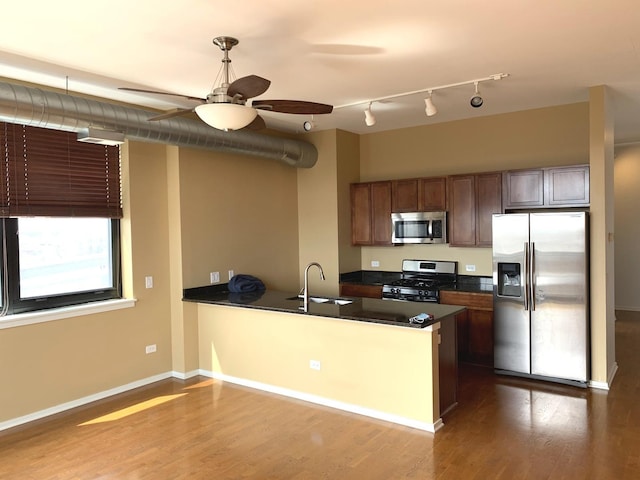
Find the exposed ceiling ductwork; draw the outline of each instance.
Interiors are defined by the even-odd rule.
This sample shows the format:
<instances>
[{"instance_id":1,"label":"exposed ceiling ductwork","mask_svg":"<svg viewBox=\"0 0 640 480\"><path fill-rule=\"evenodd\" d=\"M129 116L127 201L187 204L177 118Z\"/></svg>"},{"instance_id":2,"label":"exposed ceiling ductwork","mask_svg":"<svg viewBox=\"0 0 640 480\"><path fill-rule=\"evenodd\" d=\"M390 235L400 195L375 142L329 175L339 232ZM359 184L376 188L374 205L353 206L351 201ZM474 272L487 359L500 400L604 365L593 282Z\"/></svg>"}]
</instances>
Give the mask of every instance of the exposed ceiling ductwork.
<instances>
[{"instance_id":1,"label":"exposed ceiling ductwork","mask_svg":"<svg viewBox=\"0 0 640 480\"><path fill-rule=\"evenodd\" d=\"M6 82L0 82L0 121L61 130L78 132L93 127L122 132L129 140L160 143L254 156L281 161L288 165L300 168L312 168L315 164L318 156L316 147L308 142L242 131L221 131L208 126L199 121L182 118L173 118L155 122L147 121L158 112L108 103Z\"/></svg>"}]
</instances>

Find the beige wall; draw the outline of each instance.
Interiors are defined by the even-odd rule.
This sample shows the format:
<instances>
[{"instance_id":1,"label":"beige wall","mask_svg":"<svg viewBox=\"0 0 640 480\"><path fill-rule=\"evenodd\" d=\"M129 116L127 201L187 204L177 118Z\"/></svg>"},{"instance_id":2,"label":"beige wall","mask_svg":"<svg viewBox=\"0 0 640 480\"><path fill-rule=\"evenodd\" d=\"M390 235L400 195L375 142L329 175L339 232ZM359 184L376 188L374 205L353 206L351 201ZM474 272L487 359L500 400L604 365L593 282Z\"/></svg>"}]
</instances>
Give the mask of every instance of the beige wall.
<instances>
[{"instance_id":1,"label":"beige wall","mask_svg":"<svg viewBox=\"0 0 640 480\"><path fill-rule=\"evenodd\" d=\"M640 221L639 216L640 194L640 145L617 149L614 169L615 199L615 303L616 309L640 311L640 297L639 293L640 279L640 256L639 252L640 238Z\"/></svg>"},{"instance_id":2,"label":"beige wall","mask_svg":"<svg viewBox=\"0 0 640 480\"><path fill-rule=\"evenodd\" d=\"M0 423L172 371L179 376L191 375L198 367L198 330L196 305L181 301L183 288L209 284L210 271L220 271L221 282L226 282L228 269L259 276L271 288L289 290L298 289L297 170L280 163L257 158L129 141L123 149L123 192L125 217L122 221L125 294L138 300L134 308L0 330L0 378L12 387L0 393ZM157 354L145 355L145 345L157 344ZM153 276L154 288L145 289L145 276Z\"/></svg>"},{"instance_id":3,"label":"beige wall","mask_svg":"<svg viewBox=\"0 0 640 480\"><path fill-rule=\"evenodd\" d=\"M362 135L360 142L361 181L367 181L497 171L513 169L589 163L589 103L580 103L563 106L532 110L419 127ZM423 245L394 247L362 247L362 269L372 269L371 261L380 261L380 270L399 271L403 258L420 258L458 261L461 274L491 276L491 248L456 248L445 245ZM476 271L470 274L465 271L465 265L475 265Z\"/></svg>"},{"instance_id":4,"label":"beige wall","mask_svg":"<svg viewBox=\"0 0 640 480\"><path fill-rule=\"evenodd\" d=\"M201 368L217 376L222 375L246 381L308 395L422 423L433 425L439 417L437 394L432 385L433 370L423 368L406 368L417 365L438 365L432 359L437 357L437 334L423 330L313 316L234 308L201 304L198 308ZM321 372L309 368L310 359L321 361Z\"/></svg>"},{"instance_id":5,"label":"beige wall","mask_svg":"<svg viewBox=\"0 0 640 480\"><path fill-rule=\"evenodd\" d=\"M185 289L209 284L209 273L219 271L221 282L228 282L228 271L254 275L262 279L270 289L293 290L297 287L298 269L298 219L297 170L282 163L258 158L198 150L180 149L180 182L183 279ZM327 193L328 199L335 198L335 194Z\"/></svg>"},{"instance_id":6,"label":"beige wall","mask_svg":"<svg viewBox=\"0 0 640 480\"><path fill-rule=\"evenodd\" d=\"M145 144L131 144L123 149L125 216L123 223L123 233L131 236L123 244L125 258L132 259L124 276L130 282L126 287L137 300L136 306L132 308L0 330L0 377L5 386L0 393L0 422L10 420L169 371L171 367L171 340L169 310L167 219L166 168L164 160L164 148ZM154 276L154 289L146 289L144 278L147 274ZM145 346L153 343L157 344L157 354L145 355Z\"/></svg>"}]
</instances>

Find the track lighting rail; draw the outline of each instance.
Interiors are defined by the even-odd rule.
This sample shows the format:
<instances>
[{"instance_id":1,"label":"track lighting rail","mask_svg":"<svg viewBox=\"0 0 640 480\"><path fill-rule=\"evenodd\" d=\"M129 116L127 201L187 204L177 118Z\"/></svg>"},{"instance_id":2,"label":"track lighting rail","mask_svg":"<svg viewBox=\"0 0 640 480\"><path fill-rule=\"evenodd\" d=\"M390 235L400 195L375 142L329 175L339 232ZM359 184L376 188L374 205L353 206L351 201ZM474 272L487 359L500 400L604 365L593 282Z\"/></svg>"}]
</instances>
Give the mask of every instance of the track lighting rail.
<instances>
[{"instance_id":1,"label":"track lighting rail","mask_svg":"<svg viewBox=\"0 0 640 480\"><path fill-rule=\"evenodd\" d=\"M432 92L443 89L467 85L474 84L478 84L482 82L493 80L500 80L510 75L506 73L498 73L481 78L460 82L432 87L411 91L370 99L358 101L332 107L334 110L354 106L368 104L375 102L423 93Z\"/></svg>"}]
</instances>

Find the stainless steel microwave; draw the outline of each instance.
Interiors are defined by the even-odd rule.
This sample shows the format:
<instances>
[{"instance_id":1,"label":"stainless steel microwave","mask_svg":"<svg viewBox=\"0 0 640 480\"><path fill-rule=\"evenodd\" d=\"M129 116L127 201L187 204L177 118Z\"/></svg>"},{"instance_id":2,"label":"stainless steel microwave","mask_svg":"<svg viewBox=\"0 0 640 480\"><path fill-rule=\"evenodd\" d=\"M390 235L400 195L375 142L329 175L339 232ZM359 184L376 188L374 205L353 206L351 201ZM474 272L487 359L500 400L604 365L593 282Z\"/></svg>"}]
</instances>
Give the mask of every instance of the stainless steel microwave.
<instances>
[{"instance_id":1,"label":"stainless steel microwave","mask_svg":"<svg viewBox=\"0 0 640 480\"><path fill-rule=\"evenodd\" d=\"M447 213L443 211L437 212L425 212L391 213L392 229L392 243L397 244L432 244L447 243Z\"/></svg>"}]
</instances>

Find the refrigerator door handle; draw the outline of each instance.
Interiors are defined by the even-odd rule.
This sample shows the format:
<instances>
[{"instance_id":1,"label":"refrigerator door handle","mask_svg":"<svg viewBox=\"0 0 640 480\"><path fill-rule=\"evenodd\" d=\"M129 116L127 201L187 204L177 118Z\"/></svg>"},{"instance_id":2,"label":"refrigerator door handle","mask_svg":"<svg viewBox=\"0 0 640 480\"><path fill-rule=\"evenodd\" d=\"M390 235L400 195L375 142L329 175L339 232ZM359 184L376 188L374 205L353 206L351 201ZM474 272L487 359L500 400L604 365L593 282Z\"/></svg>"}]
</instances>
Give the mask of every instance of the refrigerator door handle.
<instances>
[{"instance_id":1,"label":"refrigerator door handle","mask_svg":"<svg viewBox=\"0 0 640 480\"><path fill-rule=\"evenodd\" d=\"M524 310L527 311L529 310L529 295L530 291L529 276L529 246L528 242L524 242L524 254L525 258L523 268L524 266L523 278L524 276Z\"/></svg>"},{"instance_id":2,"label":"refrigerator door handle","mask_svg":"<svg viewBox=\"0 0 640 480\"><path fill-rule=\"evenodd\" d=\"M531 279L530 280L531 287L530 288L530 301L531 311L535 311L536 307L536 298L535 300L536 287L535 278L536 280L535 271L535 242L531 242L530 257L530 263L529 270Z\"/></svg>"}]
</instances>

